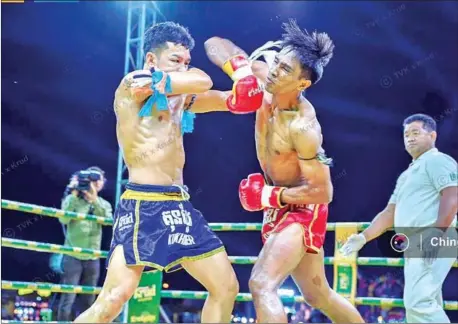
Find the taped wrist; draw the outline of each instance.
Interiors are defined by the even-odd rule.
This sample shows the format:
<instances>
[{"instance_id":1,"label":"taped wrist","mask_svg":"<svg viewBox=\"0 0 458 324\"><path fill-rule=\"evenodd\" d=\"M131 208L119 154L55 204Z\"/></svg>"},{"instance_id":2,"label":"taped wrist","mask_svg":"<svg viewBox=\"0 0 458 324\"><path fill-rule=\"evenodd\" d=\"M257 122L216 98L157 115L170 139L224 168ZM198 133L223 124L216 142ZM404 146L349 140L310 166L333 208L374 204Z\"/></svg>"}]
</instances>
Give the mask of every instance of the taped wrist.
<instances>
[{"instance_id":1,"label":"taped wrist","mask_svg":"<svg viewBox=\"0 0 458 324\"><path fill-rule=\"evenodd\" d=\"M242 55L236 55L225 62L222 68L225 73L229 75L233 81L237 81L245 77L253 74L250 63L246 57Z\"/></svg>"},{"instance_id":2,"label":"taped wrist","mask_svg":"<svg viewBox=\"0 0 458 324\"><path fill-rule=\"evenodd\" d=\"M264 186L261 196L261 203L263 207L278 208L276 209L281 208L286 206L288 204L282 204L281 200L281 196L282 192L286 189L286 187L268 186Z\"/></svg>"}]
</instances>

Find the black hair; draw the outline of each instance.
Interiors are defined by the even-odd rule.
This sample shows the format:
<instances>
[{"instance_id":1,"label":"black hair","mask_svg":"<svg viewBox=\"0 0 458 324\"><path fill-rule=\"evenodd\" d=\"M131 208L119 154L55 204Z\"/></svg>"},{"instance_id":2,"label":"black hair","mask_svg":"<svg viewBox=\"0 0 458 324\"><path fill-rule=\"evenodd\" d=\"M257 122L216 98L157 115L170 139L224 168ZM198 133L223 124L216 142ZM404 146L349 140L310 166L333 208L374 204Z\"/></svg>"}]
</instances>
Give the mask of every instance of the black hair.
<instances>
[{"instance_id":1,"label":"black hair","mask_svg":"<svg viewBox=\"0 0 458 324\"><path fill-rule=\"evenodd\" d=\"M423 128L429 132L436 131L437 127L436 122L431 116L425 114L417 113L419 114L414 114L406 118L403 123L403 127L414 122L419 121L423 123Z\"/></svg>"},{"instance_id":2,"label":"black hair","mask_svg":"<svg viewBox=\"0 0 458 324\"><path fill-rule=\"evenodd\" d=\"M166 43L169 42L181 45L190 50L194 49L195 42L188 30L188 29L174 22L169 21L153 25L145 32L144 39L144 47L143 49L145 54L148 52L154 52L161 49L165 47Z\"/></svg>"},{"instance_id":3,"label":"black hair","mask_svg":"<svg viewBox=\"0 0 458 324\"><path fill-rule=\"evenodd\" d=\"M285 32L282 36L282 48L289 47L295 52L303 70L311 72L310 78L313 85L320 80L323 74L323 69L329 62L332 57L335 46L327 33L319 33L315 31L310 34L305 30L301 30L296 21L290 18L289 23L284 23L282 27Z\"/></svg>"},{"instance_id":4,"label":"black hair","mask_svg":"<svg viewBox=\"0 0 458 324\"><path fill-rule=\"evenodd\" d=\"M96 166L92 166L88 168L87 171L95 171L102 174L103 175L105 175L105 173L100 167Z\"/></svg>"}]
</instances>

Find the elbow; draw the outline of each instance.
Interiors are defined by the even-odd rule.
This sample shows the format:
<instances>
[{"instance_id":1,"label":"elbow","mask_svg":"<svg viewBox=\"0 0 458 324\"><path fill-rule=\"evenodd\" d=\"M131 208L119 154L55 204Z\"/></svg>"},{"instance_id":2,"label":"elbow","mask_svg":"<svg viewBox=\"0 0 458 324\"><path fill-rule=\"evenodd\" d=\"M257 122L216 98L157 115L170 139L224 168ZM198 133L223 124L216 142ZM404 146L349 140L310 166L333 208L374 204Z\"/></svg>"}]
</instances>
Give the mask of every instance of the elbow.
<instances>
[{"instance_id":1,"label":"elbow","mask_svg":"<svg viewBox=\"0 0 458 324\"><path fill-rule=\"evenodd\" d=\"M333 187L331 186L323 186L325 187L317 188L315 189L316 195L316 204L329 204L332 202L333 198Z\"/></svg>"},{"instance_id":2,"label":"elbow","mask_svg":"<svg viewBox=\"0 0 458 324\"><path fill-rule=\"evenodd\" d=\"M208 91L213 87L213 83L211 79L208 75L204 74L201 74L195 82L193 86L193 91L191 92L196 94L200 93L204 93Z\"/></svg>"},{"instance_id":3,"label":"elbow","mask_svg":"<svg viewBox=\"0 0 458 324\"><path fill-rule=\"evenodd\" d=\"M320 204L329 204L332 202L333 198L333 190L332 186L328 187L327 185L325 188L319 189L317 191L318 195L317 196L317 203Z\"/></svg>"},{"instance_id":4,"label":"elbow","mask_svg":"<svg viewBox=\"0 0 458 324\"><path fill-rule=\"evenodd\" d=\"M211 78L207 75L206 74L202 81L202 85L203 91L201 92L205 92L210 90L213 86L213 82Z\"/></svg>"},{"instance_id":5,"label":"elbow","mask_svg":"<svg viewBox=\"0 0 458 324\"><path fill-rule=\"evenodd\" d=\"M317 195L316 204L330 204L332 201L333 199L333 195L334 194L325 192L318 196Z\"/></svg>"},{"instance_id":6,"label":"elbow","mask_svg":"<svg viewBox=\"0 0 458 324\"><path fill-rule=\"evenodd\" d=\"M201 94L206 92L210 90L213 86L213 82L210 77L206 74L200 71L198 73L194 73L192 76L192 82L189 82L189 86L184 87L184 89L180 89L179 91L184 91L181 93L194 94Z\"/></svg>"},{"instance_id":7,"label":"elbow","mask_svg":"<svg viewBox=\"0 0 458 324\"><path fill-rule=\"evenodd\" d=\"M300 192L299 192L297 201L298 200L297 204L328 204L332 202L333 198L333 192L332 188L315 188L310 191L310 189L304 188L304 190Z\"/></svg>"},{"instance_id":8,"label":"elbow","mask_svg":"<svg viewBox=\"0 0 458 324\"><path fill-rule=\"evenodd\" d=\"M204 47L208 53L211 47L215 46L215 44L221 42L222 40L222 38L215 36L208 39L204 42Z\"/></svg>"},{"instance_id":9,"label":"elbow","mask_svg":"<svg viewBox=\"0 0 458 324\"><path fill-rule=\"evenodd\" d=\"M192 92L187 92L190 93L203 93L209 91L213 86L213 82L211 78L208 74L201 70L196 68L191 68L193 69L187 71L193 75L189 77L193 80L191 83L193 88Z\"/></svg>"},{"instance_id":10,"label":"elbow","mask_svg":"<svg viewBox=\"0 0 458 324\"><path fill-rule=\"evenodd\" d=\"M325 201L324 204L330 204L333 200L333 193L331 190L331 192L324 195L323 200Z\"/></svg>"},{"instance_id":11,"label":"elbow","mask_svg":"<svg viewBox=\"0 0 458 324\"><path fill-rule=\"evenodd\" d=\"M204 42L204 45L205 51L208 57L212 57L215 53L215 49L216 49L218 44L221 42L221 38L217 37L211 37Z\"/></svg>"}]
</instances>

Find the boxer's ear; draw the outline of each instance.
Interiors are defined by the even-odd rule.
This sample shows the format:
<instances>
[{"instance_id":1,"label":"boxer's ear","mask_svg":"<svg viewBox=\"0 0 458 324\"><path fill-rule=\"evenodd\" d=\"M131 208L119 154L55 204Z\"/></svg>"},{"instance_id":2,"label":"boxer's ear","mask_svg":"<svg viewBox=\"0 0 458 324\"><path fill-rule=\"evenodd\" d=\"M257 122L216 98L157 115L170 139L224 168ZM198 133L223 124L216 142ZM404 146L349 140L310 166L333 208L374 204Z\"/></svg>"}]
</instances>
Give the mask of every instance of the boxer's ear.
<instances>
[{"instance_id":1,"label":"boxer's ear","mask_svg":"<svg viewBox=\"0 0 458 324\"><path fill-rule=\"evenodd\" d=\"M157 55L151 52L148 52L145 57L145 64L149 70L157 66L158 59Z\"/></svg>"},{"instance_id":2,"label":"boxer's ear","mask_svg":"<svg viewBox=\"0 0 458 324\"><path fill-rule=\"evenodd\" d=\"M301 79L299 82L298 90L300 91L304 91L306 89L311 86L311 81L306 79Z\"/></svg>"}]
</instances>

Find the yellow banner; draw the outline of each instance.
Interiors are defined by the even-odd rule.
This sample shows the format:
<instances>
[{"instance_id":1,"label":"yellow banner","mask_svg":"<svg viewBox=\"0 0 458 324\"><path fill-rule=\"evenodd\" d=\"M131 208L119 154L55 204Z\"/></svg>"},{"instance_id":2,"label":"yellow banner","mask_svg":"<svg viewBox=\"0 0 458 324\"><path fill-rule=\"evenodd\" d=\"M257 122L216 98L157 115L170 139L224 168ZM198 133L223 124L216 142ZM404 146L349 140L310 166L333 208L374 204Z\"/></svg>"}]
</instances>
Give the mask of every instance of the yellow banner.
<instances>
[{"instance_id":1,"label":"yellow banner","mask_svg":"<svg viewBox=\"0 0 458 324\"><path fill-rule=\"evenodd\" d=\"M1 3L24 3L25 0L1 0Z\"/></svg>"},{"instance_id":2,"label":"yellow banner","mask_svg":"<svg viewBox=\"0 0 458 324\"><path fill-rule=\"evenodd\" d=\"M345 243L350 235L358 233L357 227L357 223L337 223L335 231L336 238L335 242L334 265L334 272L333 289L338 293L346 298L354 305L355 301L357 284L357 255L356 253L347 257L340 253L340 249Z\"/></svg>"}]
</instances>

